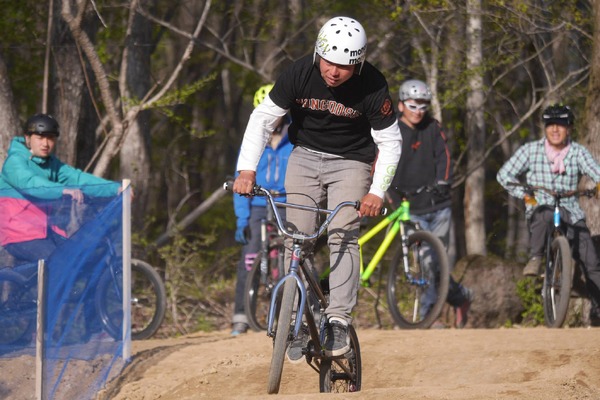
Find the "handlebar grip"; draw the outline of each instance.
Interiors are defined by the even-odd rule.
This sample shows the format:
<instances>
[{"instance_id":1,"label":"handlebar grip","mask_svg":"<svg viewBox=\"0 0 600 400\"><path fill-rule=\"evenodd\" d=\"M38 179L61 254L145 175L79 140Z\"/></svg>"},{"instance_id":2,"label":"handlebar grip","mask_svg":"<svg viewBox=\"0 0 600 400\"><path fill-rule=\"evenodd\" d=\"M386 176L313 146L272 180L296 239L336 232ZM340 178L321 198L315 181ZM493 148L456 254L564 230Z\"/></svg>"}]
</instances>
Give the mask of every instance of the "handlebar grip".
<instances>
[{"instance_id":1,"label":"handlebar grip","mask_svg":"<svg viewBox=\"0 0 600 400\"><path fill-rule=\"evenodd\" d=\"M380 210L380 215L383 216L387 215L388 210L386 207L382 207ZM355 209L360 211L361 203L360 201L356 201L355 204Z\"/></svg>"},{"instance_id":2,"label":"handlebar grip","mask_svg":"<svg viewBox=\"0 0 600 400\"><path fill-rule=\"evenodd\" d=\"M262 191L262 189L260 185L255 184L252 190L252 192L244 196L259 196L264 195ZM223 183L223 189L227 191L233 191L233 181L227 181Z\"/></svg>"}]
</instances>

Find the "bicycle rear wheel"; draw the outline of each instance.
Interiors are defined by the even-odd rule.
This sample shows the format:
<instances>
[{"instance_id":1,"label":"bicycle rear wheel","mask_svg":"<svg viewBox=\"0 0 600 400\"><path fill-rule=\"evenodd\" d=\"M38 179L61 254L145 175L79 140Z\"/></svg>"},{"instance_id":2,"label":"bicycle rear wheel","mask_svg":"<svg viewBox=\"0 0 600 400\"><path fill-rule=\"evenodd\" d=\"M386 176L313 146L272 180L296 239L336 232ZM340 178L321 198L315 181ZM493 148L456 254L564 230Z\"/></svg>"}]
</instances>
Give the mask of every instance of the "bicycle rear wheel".
<instances>
[{"instance_id":1,"label":"bicycle rear wheel","mask_svg":"<svg viewBox=\"0 0 600 400\"><path fill-rule=\"evenodd\" d=\"M33 332L35 328L37 309L37 297L36 286L27 289L26 279L21 275L13 271L6 270L0 272L0 345L25 345L31 341Z\"/></svg>"},{"instance_id":2,"label":"bicycle rear wheel","mask_svg":"<svg viewBox=\"0 0 600 400\"><path fill-rule=\"evenodd\" d=\"M138 259L131 259L131 336L133 340L144 340L155 334L164 319L166 308L166 294L164 285L159 275L150 264ZM102 323L107 332L115 339L121 339L122 333L123 308L122 303L122 272L119 268L113 273L111 268L107 268L100 279L96 293L96 306Z\"/></svg>"},{"instance_id":3,"label":"bicycle rear wheel","mask_svg":"<svg viewBox=\"0 0 600 400\"><path fill-rule=\"evenodd\" d=\"M351 346L351 350L343 358L335 359L322 359L320 369L320 392L337 393L357 392L361 390L362 368L359 341L355 330L352 325L348 325L348 334L350 338Z\"/></svg>"},{"instance_id":4,"label":"bicycle rear wheel","mask_svg":"<svg viewBox=\"0 0 600 400\"><path fill-rule=\"evenodd\" d=\"M268 265L264 283L260 268L263 253L261 250L255 259L251 269L248 273L245 285L244 296L244 307L249 326L255 331L261 331L266 330L272 291L280 278L282 278L283 268L279 268L278 264L279 258L267 255ZM269 248L269 254L273 251L284 251L282 246L274 246Z\"/></svg>"},{"instance_id":5,"label":"bicycle rear wheel","mask_svg":"<svg viewBox=\"0 0 600 400\"><path fill-rule=\"evenodd\" d=\"M389 271L387 293L389 308L395 322L400 328L409 329L428 329L438 317L447 297L449 285L449 263L445 249L439 238L427 231L416 231L408 237L407 271L405 271L403 253L401 246L394 257Z\"/></svg>"},{"instance_id":6,"label":"bicycle rear wheel","mask_svg":"<svg viewBox=\"0 0 600 400\"><path fill-rule=\"evenodd\" d=\"M572 260L570 247L567 239L563 236L558 236L552 241L550 255L551 259L546 268L542 292L544 313L546 326L552 328L561 328L566 318L570 297L572 282Z\"/></svg>"},{"instance_id":7,"label":"bicycle rear wheel","mask_svg":"<svg viewBox=\"0 0 600 400\"><path fill-rule=\"evenodd\" d=\"M269 373L267 393L272 394L278 393L280 386L284 359L287 346L291 341L291 336L290 332L292 320L292 314L296 291L296 281L293 279L288 279L285 283L279 311L276 323L276 334L274 340L273 351Z\"/></svg>"}]
</instances>

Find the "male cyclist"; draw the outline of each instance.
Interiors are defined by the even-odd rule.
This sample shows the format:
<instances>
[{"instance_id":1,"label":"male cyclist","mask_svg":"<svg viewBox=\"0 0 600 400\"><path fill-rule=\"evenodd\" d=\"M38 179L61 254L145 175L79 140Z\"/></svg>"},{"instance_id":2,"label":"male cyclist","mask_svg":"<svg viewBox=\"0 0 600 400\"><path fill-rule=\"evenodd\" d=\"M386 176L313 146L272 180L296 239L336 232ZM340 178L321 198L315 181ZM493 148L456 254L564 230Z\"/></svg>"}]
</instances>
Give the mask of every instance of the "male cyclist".
<instances>
[{"instance_id":1,"label":"male cyclist","mask_svg":"<svg viewBox=\"0 0 600 400\"><path fill-rule=\"evenodd\" d=\"M446 136L439 122L430 116L427 111L431 101L431 90L422 80L406 80L400 87L398 109L400 113L399 123L403 136L403 144L402 155L394 178L388 192L394 204L398 207L402 199L401 193L409 194L411 220L418 223L422 229L432 232L441 240L447 251L452 233L452 218L450 186L452 181L452 165ZM450 275L450 283L447 301L455 310L455 326L460 329L466 325L473 291L456 282ZM421 312L424 316L434 304L437 296L433 284L422 298ZM425 186L429 189L412 194ZM450 259L450 267L454 266L454 260Z\"/></svg>"},{"instance_id":2,"label":"male cyclist","mask_svg":"<svg viewBox=\"0 0 600 400\"><path fill-rule=\"evenodd\" d=\"M545 135L542 139L522 145L509 160L502 166L497 175L497 180L512 196L524 199L530 232L530 258L522 273L527 276L539 276L549 222L553 220L553 198L544 192L526 193L523 187L509 185L509 183L519 183L518 178L524 174L527 184L535 186L540 186L557 191L569 191L577 189L581 175L588 175L600 188L600 166L585 147L571 140L570 132L574 124L574 115L568 106L556 104L547 108L543 113L542 117L545 127ZM600 261L594 247L589 230L585 221L585 216L576 197L569 197L561 200L561 218L573 228L574 236L572 243L574 256L582 261L588 290L592 299L591 320L594 325L600 325Z\"/></svg>"},{"instance_id":3,"label":"male cyclist","mask_svg":"<svg viewBox=\"0 0 600 400\"><path fill-rule=\"evenodd\" d=\"M347 329L352 320L351 312L356 304L359 281L359 255L357 241L361 216L376 216L380 214L384 194L394 174L400 156L402 140L385 77L373 66L365 61L367 46L367 36L361 24L353 18L335 17L325 23L318 34L313 55L306 56L296 61L280 75L270 93L251 115L246 130L237 167L239 174L234 184L234 193L249 194L256 180L256 165L272 131L287 112L291 112L292 122L288 133L294 148L289 160L285 184L288 202L313 206L317 204L332 209L343 201L361 200L360 212L346 208L333 220L328 230L328 244L330 252L330 303L326 311L328 321L324 350L326 355L331 357L342 356L351 349ZM294 229L305 233L314 231L316 216L299 210L287 209L287 220ZM300 360L303 354L290 348L287 355L290 360Z\"/></svg>"}]
</instances>

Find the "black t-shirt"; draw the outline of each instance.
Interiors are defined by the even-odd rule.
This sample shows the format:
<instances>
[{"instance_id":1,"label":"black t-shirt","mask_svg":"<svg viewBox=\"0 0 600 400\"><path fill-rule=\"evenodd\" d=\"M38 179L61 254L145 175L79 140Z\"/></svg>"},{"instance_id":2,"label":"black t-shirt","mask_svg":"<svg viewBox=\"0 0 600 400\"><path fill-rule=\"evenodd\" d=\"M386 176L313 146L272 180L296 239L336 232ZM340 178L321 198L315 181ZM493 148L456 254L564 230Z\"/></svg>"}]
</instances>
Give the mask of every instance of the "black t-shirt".
<instances>
[{"instance_id":1,"label":"black t-shirt","mask_svg":"<svg viewBox=\"0 0 600 400\"><path fill-rule=\"evenodd\" d=\"M346 158L370 163L375 160L376 148L371 135L371 128L378 130L384 129L395 123L395 115L392 108L392 103L385 77L372 65L365 62L360 75L355 74L347 81L335 88L328 88L320 74L320 70L313 62L312 54L298 60L285 70L277 80L269 95L277 106L291 111L292 123L288 131L291 142L295 145L323 152L342 156Z\"/></svg>"}]
</instances>

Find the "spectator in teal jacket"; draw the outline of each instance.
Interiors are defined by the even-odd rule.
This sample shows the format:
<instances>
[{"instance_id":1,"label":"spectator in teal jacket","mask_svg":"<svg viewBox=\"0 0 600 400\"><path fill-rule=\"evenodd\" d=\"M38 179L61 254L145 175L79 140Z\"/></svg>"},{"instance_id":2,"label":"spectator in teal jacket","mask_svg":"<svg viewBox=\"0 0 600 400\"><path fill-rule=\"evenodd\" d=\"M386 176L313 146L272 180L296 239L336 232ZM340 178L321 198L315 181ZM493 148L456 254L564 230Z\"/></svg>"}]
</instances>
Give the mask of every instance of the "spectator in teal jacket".
<instances>
[{"instance_id":1,"label":"spectator in teal jacket","mask_svg":"<svg viewBox=\"0 0 600 400\"><path fill-rule=\"evenodd\" d=\"M53 153L59 133L59 125L52 116L45 114L36 114L28 119L23 137L17 137L12 140L0 177L0 244L17 259L23 261L36 261L40 259L47 259L54 250L66 237L65 231L49 222L48 215L44 207L33 198L47 200L58 199L64 196L70 196L76 203L81 203L86 195L96 197L107 197L116 195L122 190L119 183L106 180L84 172L61 162Z\"/></svg>"}]
</instances>

